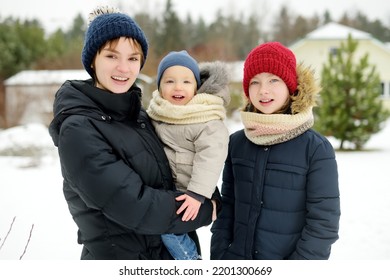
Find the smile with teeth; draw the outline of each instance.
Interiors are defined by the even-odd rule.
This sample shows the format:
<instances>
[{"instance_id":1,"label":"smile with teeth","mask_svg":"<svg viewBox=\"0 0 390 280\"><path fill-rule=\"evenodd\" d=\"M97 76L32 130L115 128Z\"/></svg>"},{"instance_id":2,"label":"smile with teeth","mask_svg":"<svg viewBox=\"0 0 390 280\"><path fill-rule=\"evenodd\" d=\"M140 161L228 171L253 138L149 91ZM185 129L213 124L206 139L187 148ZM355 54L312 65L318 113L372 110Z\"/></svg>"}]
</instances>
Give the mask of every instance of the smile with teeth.
<instances>
[{"instance_id":1,"label":"smile with teeth","mask_svg":"<svg viewBox=\"0 0 390 280\"><path fill-rule=\"evenodd\" d=\"M273 99L264 99L259 101L261 102L259 103L268 103L273 101Z\"/></svg>"},{"instance_id":2,"label":"smile with teeth","mask_svg":"<svg viewBox=\"0 0 390 280\"><path fill-rule=\"evenodd\" d=\"M172 97L172 98L177 99L182 99L185 97L181 95L175 95L173 96Z\"/></svg>"},{"instance_id":3,"label":"smile with teeth","mask_svg":"<svg viewBox=\"0 0 390 280\"><path fill-rule=\"evenodd\" d=\"M116 76L112 76L112 79L120 81L127 81L128 79L128 78Z\"/></svg>"}]
</instances>

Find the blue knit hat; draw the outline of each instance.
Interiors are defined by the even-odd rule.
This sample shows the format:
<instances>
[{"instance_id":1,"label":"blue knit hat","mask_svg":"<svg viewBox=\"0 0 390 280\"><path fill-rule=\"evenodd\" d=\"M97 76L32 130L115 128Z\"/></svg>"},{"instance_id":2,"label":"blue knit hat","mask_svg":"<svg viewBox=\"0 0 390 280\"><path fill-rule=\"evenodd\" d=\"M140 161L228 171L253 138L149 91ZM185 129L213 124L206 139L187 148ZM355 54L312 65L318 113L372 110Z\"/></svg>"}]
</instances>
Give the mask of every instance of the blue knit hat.
<instances>
[{"instance_id":1,"label":"blue knit hat","mask_svg":"<svg viewBox=\"0 0 390 280\"><path fill-rule=\"evenodd\" d=\"M141 46L144 57L143 63L141 65L142 68L146 59L148 50L148 44L147 39L143 31L133 19L127 15L119 12L118 10L108 10L111 8L105 7L101 7L94 10L91 14L91 16L95 16L90 23L85 35L84 46L82 52L82 62L86 71L94 78L94 72L91 65L96 54L100 47L110 40L121 37L130 37L136 40Z\"/></svg>"},{"instance_id":2,"label":"blue knit hat","mask_svg":"<svg viewBox=\"0 0 390 280\"><path fill-rule=\"evenodd\" d=\"M163 74L166 69L173 66L182 66L190 69L193 73L197 82L197 89L199 88L201 83L200 80L200 72L199 67L197 61L188 54L187 51L183 50L178 52L174 51L171 52L164 57L161 61L158 67L157 76L157 84L158 90L160 87L160 82Z\"/></svg>"}]
</instances>

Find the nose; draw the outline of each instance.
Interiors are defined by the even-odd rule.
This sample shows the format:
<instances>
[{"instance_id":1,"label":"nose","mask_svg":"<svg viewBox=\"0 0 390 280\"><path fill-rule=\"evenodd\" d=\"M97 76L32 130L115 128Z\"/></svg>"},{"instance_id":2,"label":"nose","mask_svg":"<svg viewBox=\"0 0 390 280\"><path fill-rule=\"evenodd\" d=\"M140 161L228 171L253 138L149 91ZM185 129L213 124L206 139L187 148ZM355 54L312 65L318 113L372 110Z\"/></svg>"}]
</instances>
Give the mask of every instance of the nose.
<instances>
[{"instance_id":1,"label":"nose","mask_svg":"<svg viewBox=\"0 0 390 280\"><path fill-rule=\"evenodd\" d=\"M117 69L118 71L123 72L128 72L130 68L129 65L129 63L127 59L120 59L122 60L118 60Z\"/></svg>"},{"instance_id":2,"label":"nose","mask_svg":"<svg viewBox=\"0 0 390 280\"><path fill-rule=\"evenodd\" d=\"M182 88L182 84L179 82L175 82L175 87L174 85L175 90L181 90Z\"/></svg>"},{"instance_id":3,"label":"nose","mask_svg":"<svg viewBox=\"0 0 390 280\"><path fill-rule=\"evenodd\" d=\"M258 93L263 94L261 95L268 94L269 94L269 88L266 83L259 83L258 89Z\"/></svg>"}]
</instances>

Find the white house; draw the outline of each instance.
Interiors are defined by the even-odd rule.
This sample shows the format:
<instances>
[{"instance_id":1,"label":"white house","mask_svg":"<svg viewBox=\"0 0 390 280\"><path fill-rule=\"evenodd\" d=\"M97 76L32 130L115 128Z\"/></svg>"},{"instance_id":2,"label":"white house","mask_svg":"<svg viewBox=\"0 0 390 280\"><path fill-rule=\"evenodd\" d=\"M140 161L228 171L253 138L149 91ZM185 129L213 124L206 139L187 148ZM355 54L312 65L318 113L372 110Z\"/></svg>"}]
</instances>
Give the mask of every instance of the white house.
<instances>
[{"instance_id":1,"label":"white house","mask_svg":"<svg viewBox=\"0 0 390 280\"><path fill-rule=\"evenodd\" d=\"M359 59L368 53L369 57L369 63L375 66L380 76L382 87L382 97L386 106L390 108L390 49L388 45L374 38L368 33L352 28L336 23L331 22L309 33L302 39L298 41L289 47L296 55L298 62L303 62L308 65L311 65L315 70L319 78L323 68L323 66L328 60L328 56L330 52L335 52L340 46L341 42L346 42L349 33L354 40L358 41L358 45L355 58Z\"/></svg>"},{"instance_id":2,"label":"white house","mask_svg":"<svg viewBox=\"0 0 390 280\"><path fill-rule=\"evenodd\" d=\"M85 70L81 69L79 70L28 70L22 71L4 81L5 89L5 112L7 127L11 127L17 125L36 122L48 125L51 121L53 117L53 105L55 94L61 85L67 80L77 79L82 80L91 78ZM141 82L139 86L152 83L153 79L141 73L138 78Z\"/></svg>"}]
</instances>

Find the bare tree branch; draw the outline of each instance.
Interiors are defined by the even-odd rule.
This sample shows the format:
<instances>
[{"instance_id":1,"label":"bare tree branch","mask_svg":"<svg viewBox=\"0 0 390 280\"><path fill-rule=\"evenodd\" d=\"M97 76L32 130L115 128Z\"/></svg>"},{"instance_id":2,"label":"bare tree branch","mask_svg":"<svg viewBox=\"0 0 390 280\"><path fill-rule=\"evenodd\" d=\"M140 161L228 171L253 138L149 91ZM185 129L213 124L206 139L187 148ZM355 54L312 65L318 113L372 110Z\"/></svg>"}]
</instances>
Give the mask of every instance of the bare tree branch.
<instances>
[{"instance_id":1,"label":"bare tree branch","mask_svg":"<svg viewBox=\"0 0 390 280\"><path fill-rule=\"evenodd\" d=\"M27 250L27 248L30 242L32 236L32 232L34 227L34 224L32 224L32 228L31 226L29 237L27 241L26 245L22 254L19 259L20 260L22 259L25 254Z\"/></svg>"},{"instance_id":2,"label":"bare tree branch","mask_svg":"<svg viewBox=\"0 0 390 280\"><path fill-rule=\"evenodd\" d=\"M1 250L5 243L5 242L9 235L11 231L16 218L16 215L13 219L13 220L7 233L0 247L0 251Z\"/></svg>"}]
</instances>

